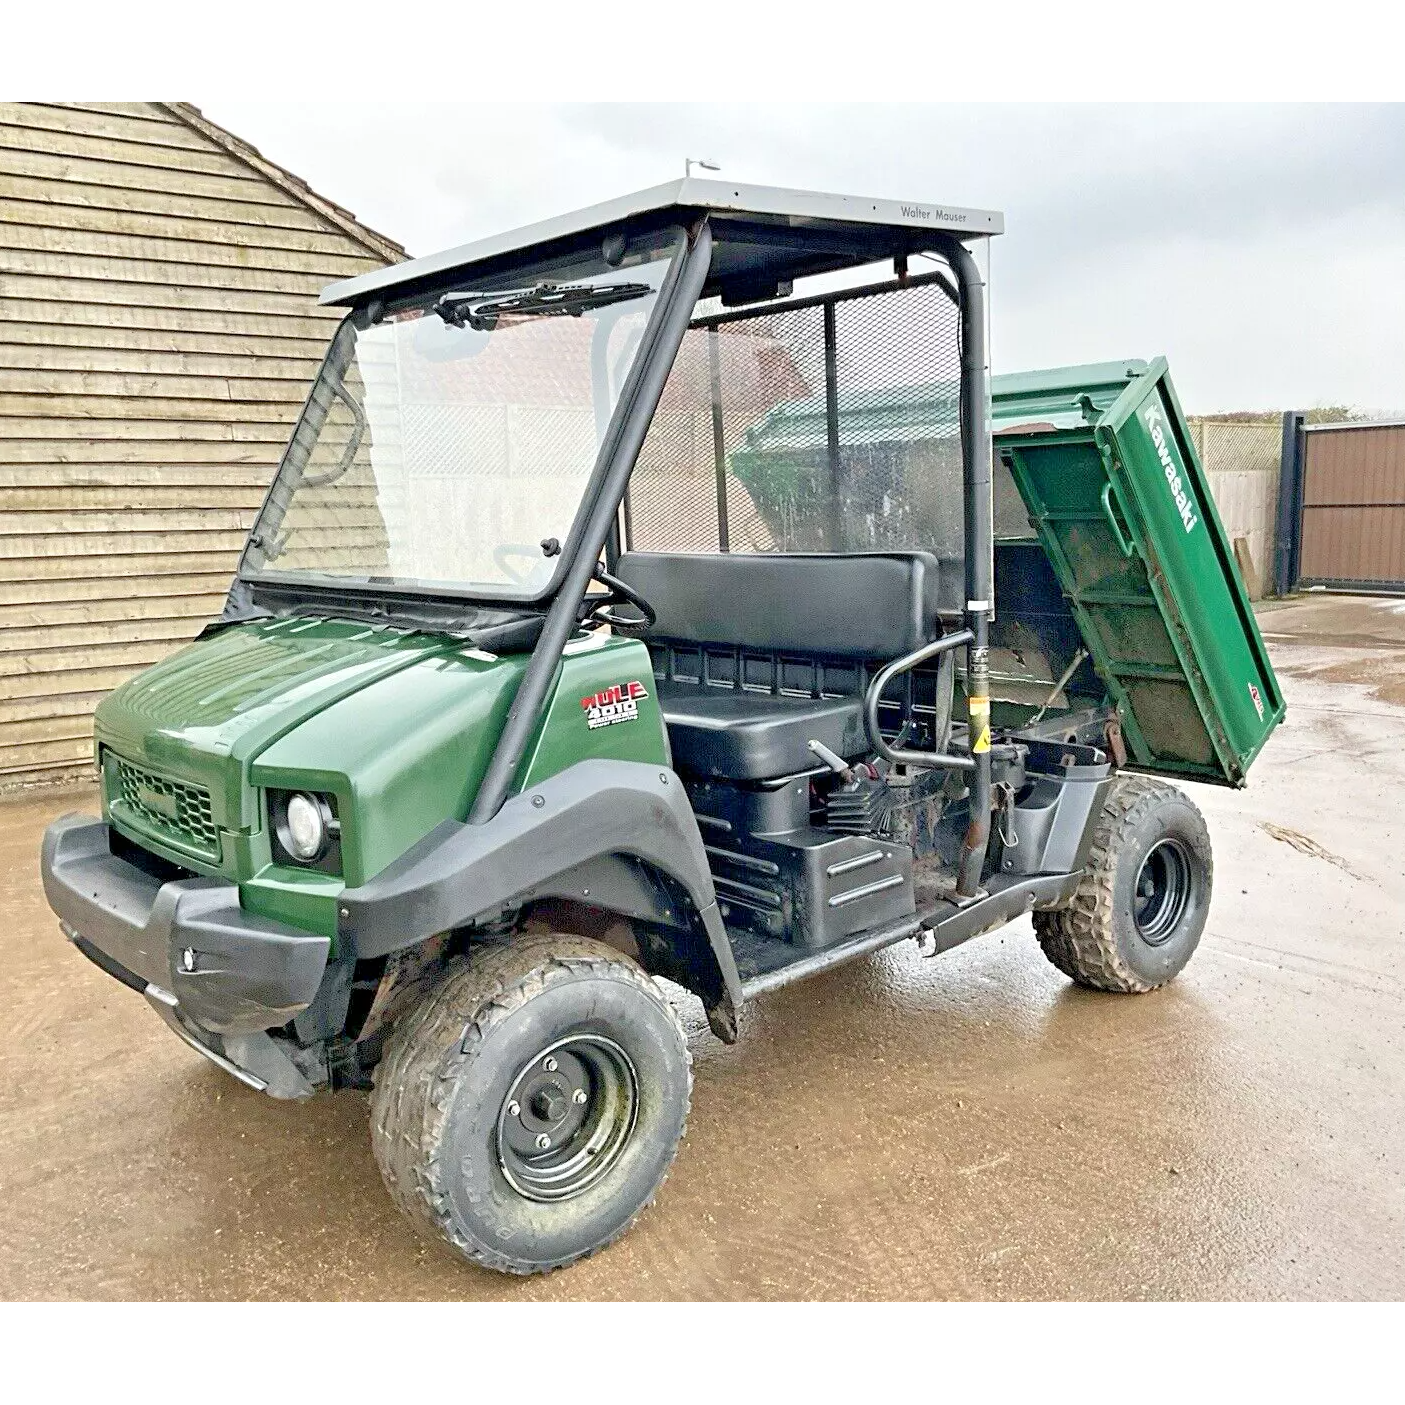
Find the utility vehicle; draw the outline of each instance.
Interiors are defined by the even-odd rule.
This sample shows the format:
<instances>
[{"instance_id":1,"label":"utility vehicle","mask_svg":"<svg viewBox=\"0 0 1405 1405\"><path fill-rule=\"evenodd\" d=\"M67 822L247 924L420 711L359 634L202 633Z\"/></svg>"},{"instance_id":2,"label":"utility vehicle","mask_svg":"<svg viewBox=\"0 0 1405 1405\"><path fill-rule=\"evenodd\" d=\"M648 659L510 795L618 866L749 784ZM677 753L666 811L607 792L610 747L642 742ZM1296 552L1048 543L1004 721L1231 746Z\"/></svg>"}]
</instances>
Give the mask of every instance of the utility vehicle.
<instances>
[{"instance_id":1,"label":"utility vehicle","mask_svg":"<svg viewBox=\"0 0 1405 1405\"><path fill-rule=\"evenodd\" d=\"M1175 976L1198 944L1211 894L1211 844L1192 800L1157 775L1238 786L1284 707L1163 362L1085 367L989 382L983 256L1003 220L992 212L688 180L332 286L322 301L347 308L247 542L223 612L194 643L116 689L96 713L103 817L64 816L46 832L41 866L48 899L81 953L146 998L181 1039L240 1080L277 1097L371 1088L372 1147L391 1193L413 1221L479 1264L522 1274L563 1266L612 1242L653 1198L675 1154L690 1105L691 1056L660 976L697 996L718 1039L734 1041L748 1000L907 938L934 955L1031 911L1038 942L1060 972L1100 991L1146 992Z\"/></svg>"}]
</instances>

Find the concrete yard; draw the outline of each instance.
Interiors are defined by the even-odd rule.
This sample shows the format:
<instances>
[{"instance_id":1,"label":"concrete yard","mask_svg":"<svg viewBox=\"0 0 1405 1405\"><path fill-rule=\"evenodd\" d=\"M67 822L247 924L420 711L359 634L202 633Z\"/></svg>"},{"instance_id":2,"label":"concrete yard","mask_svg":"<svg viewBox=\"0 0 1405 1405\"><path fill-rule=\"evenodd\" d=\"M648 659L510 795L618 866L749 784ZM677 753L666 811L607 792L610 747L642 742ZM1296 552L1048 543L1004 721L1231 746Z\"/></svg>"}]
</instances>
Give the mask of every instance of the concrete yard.
<instances>
[{"instance_id":1,"label":"concrete yard","mask_svg":"<svg viewBox=\"0 0 1405 1405\"><path fill-rule=\"evenodd\" d=\"M422 1242L391 1206L370 1155L365 1094L346 1093L291 1105L248 1091L179 1043L139 998L91 966L63 940L40 892L36 859L43 825L67 809L96 809L91 790L0 804L0 909L5 915L0 985L0 1296L7 1298L1401 1298L1405 1286L1405 601L1312 596L1265 608L1261 619L1290 707L1242 793L1192 786L1212 828L1217 866L1214 903L1201 949L1181 979L1151 996L1106 996L1075 989L1042 958L1027 920L931 961L907 944L764 998L747 1012L742 1043L727 1049L708 1034L700 1007L678 995L691 1034L697 1080L689 1136L657 1203L622 1242L588 1262L546 1278L516 1281L477 1270Z\"/></svg>"}]
</instances>

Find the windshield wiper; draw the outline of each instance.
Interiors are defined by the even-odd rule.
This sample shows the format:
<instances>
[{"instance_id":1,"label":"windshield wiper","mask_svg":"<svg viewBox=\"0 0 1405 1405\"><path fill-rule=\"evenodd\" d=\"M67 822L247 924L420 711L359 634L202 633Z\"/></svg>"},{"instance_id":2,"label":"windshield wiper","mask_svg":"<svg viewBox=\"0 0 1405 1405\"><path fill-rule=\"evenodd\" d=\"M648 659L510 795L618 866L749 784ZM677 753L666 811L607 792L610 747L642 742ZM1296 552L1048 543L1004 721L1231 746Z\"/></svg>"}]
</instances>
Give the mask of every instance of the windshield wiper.
<instances>
[{"instance_id":1,"label":"windshield wiper","mask_svg":"<svg viewBox=\"0 0 1405 1405\"><path fill-rule=\"evenodd\" d=\"M559 284L543 282L533 287L494 293L459 291L444 293L433 309L447 324L458 327L468 326L477 331L493 331L502 316L579 316L583 313L651 294L654 290L651 285L635 282L600 284Z\"/></svg>"}]
</instances>

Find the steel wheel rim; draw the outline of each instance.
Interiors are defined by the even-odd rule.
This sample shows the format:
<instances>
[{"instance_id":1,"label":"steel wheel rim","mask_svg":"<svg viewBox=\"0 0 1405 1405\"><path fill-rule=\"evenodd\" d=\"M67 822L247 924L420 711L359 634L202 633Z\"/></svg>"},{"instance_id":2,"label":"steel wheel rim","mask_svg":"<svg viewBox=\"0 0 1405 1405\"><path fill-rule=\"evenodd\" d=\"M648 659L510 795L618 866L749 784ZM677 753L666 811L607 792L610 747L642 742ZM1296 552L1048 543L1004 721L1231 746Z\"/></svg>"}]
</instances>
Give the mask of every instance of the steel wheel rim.
<instances>
[{"instance_id":1,"label":"steel wheel rim","mask_svg":"<svg viewBox=\"0 0 1405 1405\"><path fill-rule=\"evenodd\" d=\"M534 1201L551 1202L573 1198L597 1183L617 1164L632 1135L637 1119L639 1098L637 1073L627 1053L616 1042L598 1034L575 1034L553 1043L521 1067L504 1099L497 1123L498 1159L504 1177L519 1194Z\"/></svg>"},{"instance_id":2,"label":"steel wheel rim","mask_svg":"<svg viewBox=\"0 0 1405 1405\"><path fill-rule=\"evenodd\" d=\"M1154 845L1144 859L1136 877L1133 895L1133 916L1138 933L1149 945L1159 946L1171 938L1185 913L1190 900L1193 882L1191 860L1185 847L1178 839L1166 838Z\"/></svg>"}]
</instances>

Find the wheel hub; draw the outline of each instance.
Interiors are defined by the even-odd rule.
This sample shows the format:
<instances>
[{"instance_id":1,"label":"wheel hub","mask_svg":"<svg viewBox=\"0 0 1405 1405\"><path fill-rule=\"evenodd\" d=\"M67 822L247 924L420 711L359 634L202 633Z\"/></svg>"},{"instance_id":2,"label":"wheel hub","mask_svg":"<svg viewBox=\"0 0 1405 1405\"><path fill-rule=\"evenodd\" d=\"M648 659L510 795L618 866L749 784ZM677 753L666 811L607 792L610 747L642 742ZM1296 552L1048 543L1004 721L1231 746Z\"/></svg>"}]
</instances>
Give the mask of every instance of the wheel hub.
<instances>
[{"instance_id":1,"label":"wheel hub","mask_svg":"<svg viewBox=\"0 0 1405 1405\"><path fill-rule=\"evenodd\" d=\"M615 1164L633 1132L638 1106L637 1076L628 1055L614 1041L591 1033L562 1039L541 1052L520 1069L504 1101L498 1120L499 1164L508 1182L524 1197L542 1202L569 1199L593 1185Z\"/></svg>"},{"instance_id":2,"label":"wheel hub","mask_svg":"<svg viewBox=\"0 0 1405 1405\"><path fill-rule=\"evenodd\" d=\"M1150 945L1159 946L1171 938L1182 918L1190 901L1192 885L1192 869L1189 855L1179 839L1166 838L1154 845L1143 861L1134 884L1133 915L1138 934Z\"/></svg>"},{"instance_id":3,"label":"wheel hub","mask_svg":"<svg viewBox=\"0 0 1405 1405\"><path fill-rule=\"evenodd\" d=\"M533 1096L531 1106L535 1117L548 1123L555 1124L561 1120L570 1106L570 1101L559 1086L554 1085L548 1089L542 1089Z\"/></svg>"}]
</instances>

